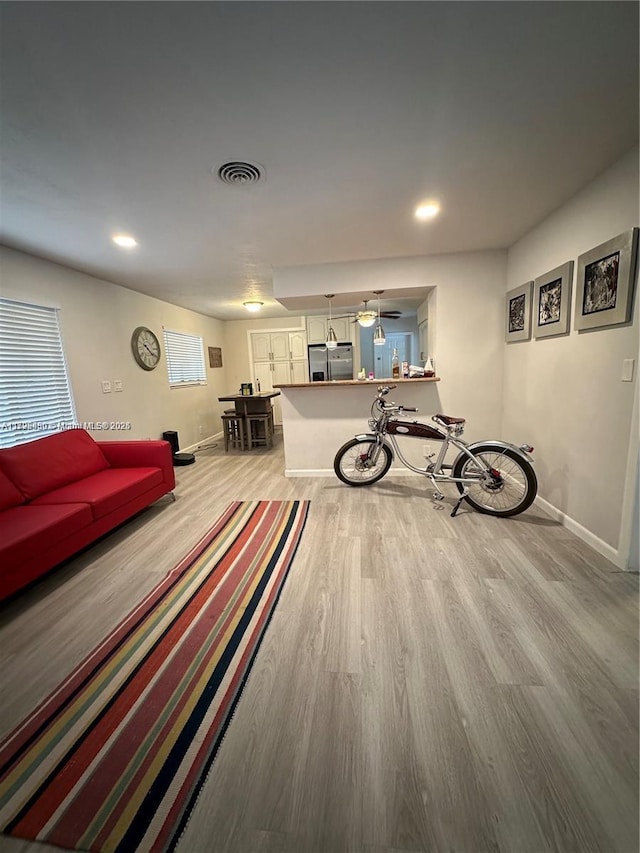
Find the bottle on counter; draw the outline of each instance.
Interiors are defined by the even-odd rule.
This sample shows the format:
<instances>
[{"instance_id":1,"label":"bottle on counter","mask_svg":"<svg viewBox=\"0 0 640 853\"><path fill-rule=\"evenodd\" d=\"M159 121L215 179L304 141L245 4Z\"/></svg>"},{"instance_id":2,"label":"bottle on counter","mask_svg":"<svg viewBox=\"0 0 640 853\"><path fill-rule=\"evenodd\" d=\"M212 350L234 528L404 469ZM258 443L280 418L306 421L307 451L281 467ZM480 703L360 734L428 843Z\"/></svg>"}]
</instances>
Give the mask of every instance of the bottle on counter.
<instances>
[{"instance_id":1,"label":"bottle on counter","mask_svg":"<svg viewBox=\"0 0 640 853\"><path fill-rule=\"evenodd\" d=\"M394 348L393 353L391 365L392 365L392 378L399 379L400 377L400 362L397 350L398 349Z\"/></svg>"}]
</instances>

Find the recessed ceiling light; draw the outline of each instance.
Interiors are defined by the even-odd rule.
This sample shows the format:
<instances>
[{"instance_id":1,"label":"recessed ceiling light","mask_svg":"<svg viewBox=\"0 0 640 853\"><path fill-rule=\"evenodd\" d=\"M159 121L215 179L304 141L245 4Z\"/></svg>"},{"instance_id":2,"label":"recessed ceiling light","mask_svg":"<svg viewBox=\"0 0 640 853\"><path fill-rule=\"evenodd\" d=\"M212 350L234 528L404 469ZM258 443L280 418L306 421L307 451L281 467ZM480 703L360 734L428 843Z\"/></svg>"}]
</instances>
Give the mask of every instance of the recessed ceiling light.
<instances>
[{"instance_id":1,"label":"recessed ceiling light","mask_svg":"<svg viewBox=\"0 0 640 853\"><path fill-rule=\"evenodd\" d=\"M112 240L117 246L124 248L135 248L138 244L133 236L126 234L117 234L112 236Z\"/></svg>"},{"instance_id":2,"label":"recessed ceiling light","mask_svg":"<svg viewBox=\"0 0 640 853\"><path fill-rule=\"evenodd\" d=\"M436 202L428 202L417 207L415 211L415 217L421 221L425 221L434 217L440 212L440 205Z\"/></svg>"},{"instance_id":3,"label":"recessed ceiling light","mask_svg":"<svg viewBox=\"0 0 640 853\"><path fill-rule=\"evenodd\" d=\"M247 309L246 310L252 313L258 312L260 310L264 303L259 301L255 301L247 301L243 302L243 306Z\"/></svg>"}]
</instances>

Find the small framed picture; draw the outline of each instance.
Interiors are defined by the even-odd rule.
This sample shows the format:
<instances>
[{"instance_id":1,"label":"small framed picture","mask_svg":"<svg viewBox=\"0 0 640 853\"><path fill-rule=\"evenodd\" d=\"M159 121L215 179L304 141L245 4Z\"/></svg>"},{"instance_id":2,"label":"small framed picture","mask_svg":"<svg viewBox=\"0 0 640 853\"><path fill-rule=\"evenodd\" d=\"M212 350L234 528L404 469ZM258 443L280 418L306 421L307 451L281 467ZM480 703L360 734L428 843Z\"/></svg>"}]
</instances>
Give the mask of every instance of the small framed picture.
<instances>
[{"instance_id":1,"label":"small framed picture","mask_svg":"<svg viewBox=\"0 0 640 853\"><path fill-rule=\"evenodd\" d=\"M573 261L569 261L534 280L534 295L533 302L534 310L533 333L534 339L567 334L569 330L570 311L573 271Z\"/></svg>"},{"instance_id":2,"label":"small framed picture","mask_svg":"<svg viewBox=\"0 0 640 853\"><path fill-rule=\"evenodd\" d=\"M506 297L506 342L512 342L525 341L531 338L531 309L533 280L507 292Z\"/></svg>"},{"instance_id":3,"label":"small framed picture","mask_svg":"<svg viewBox=\"0 0 640 853\"><path fill-rule=\"evenodd\" d=\"M209 366L212 368L222 367L222 349L218 347L212 347L208 347L209 362Z\"/></svg>"},{"instance_id":4,"label":"small framed picture","mask_svg":"<svg viewBox=\"0 0 640 853\"><path fill-rule=\"evenodd\" d=\"M577 286L574 327L579 330L589 330L630 322L634 287L638 242L638 228L633 228L579 256L578 261Z\"/></svg>"}]
</instances>

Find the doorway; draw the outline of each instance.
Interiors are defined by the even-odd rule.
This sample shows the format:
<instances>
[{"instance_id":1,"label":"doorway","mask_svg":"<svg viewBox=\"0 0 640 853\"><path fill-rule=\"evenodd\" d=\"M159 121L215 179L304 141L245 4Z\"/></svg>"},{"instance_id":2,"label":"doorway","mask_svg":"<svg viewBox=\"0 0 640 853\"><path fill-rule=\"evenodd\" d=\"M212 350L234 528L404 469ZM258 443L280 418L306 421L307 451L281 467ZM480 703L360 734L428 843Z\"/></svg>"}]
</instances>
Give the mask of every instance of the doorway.
<instances>
[{"instance_id":1,"label":"doorway","mask_svg":"<svg viewBox=\"0 0 640 853\"><path fill-rule=\"evenodd\" d=\"M374 350L375 372L376 378L392 378L392 359L394 349L397 349L399 359L401 364L405 361L410 364L411 356L411 351L412 337L411 333L390 333L386 335L386 341L383 347L374 346Z\"/></svg>"}]
</instances>

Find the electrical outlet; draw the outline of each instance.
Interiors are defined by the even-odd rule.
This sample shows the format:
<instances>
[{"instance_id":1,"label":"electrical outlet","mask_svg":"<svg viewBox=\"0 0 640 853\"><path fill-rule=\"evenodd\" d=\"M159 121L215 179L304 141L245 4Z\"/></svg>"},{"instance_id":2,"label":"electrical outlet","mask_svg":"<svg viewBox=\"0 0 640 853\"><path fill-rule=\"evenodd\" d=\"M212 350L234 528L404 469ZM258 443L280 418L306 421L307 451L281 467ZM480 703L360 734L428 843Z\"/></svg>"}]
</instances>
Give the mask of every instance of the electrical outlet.
<instances>
[{"instance_id":1,"label":"electrical outlet","mask_svg":"<svg viewBox=\"0 0 640 853\"><path fill-rule=\"evenodd\" d=\"M205 433L205 429L204 425L200 425L199 428L199 435L200 437L204 437Z\"/></svg>"},{"instance_id":2,"label":"electrical outlet","mask_svg":"<svg viewBox=\"0 0 640 853\"><path fill-rule=\"evenodd\" d=\"M114 380L113 385L114 392L122 392L123 390L123 384L122 380Z\"/></svg>"},{"instance_id":3,"label":"electrical outlet","mask_svg":"<svg viewBox=\"0 0 640 853\"><path fill-rule=\"evenodd\" d=\"M102 388L102 391L104 394L111 393L112 389L111 382L108 380L102 380L101 384Z\"/></svg>"}]
</instances>

